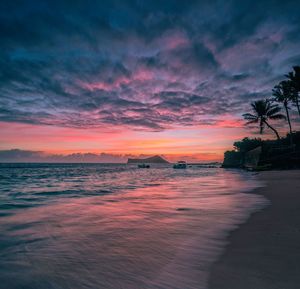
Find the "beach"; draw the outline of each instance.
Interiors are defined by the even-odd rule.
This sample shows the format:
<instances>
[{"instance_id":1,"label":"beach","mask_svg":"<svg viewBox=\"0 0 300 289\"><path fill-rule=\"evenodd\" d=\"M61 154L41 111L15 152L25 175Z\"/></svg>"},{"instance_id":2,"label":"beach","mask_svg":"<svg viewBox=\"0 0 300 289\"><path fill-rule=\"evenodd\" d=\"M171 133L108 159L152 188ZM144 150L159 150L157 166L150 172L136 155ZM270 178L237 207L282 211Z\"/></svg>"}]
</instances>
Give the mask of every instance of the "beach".
<instances>
[{"instance_id":1,"label":"beach","mask_svg":"<svg viewBox=\"0 0 300 289\"><path fill-rule=\"evenodd\" d=\"M242 225L231 233L228 239L228 244L224 252L219 259L212 267L209 282L209 289L284 289L294 289L299 288L300 280L300 216L299 212L300 204L300 170L289 170L285 171L277 171L259 172L258 177L266 186L254 190L255 194L263 195L271 202L266 208L253 214L246 223Z\"/></svg>"},{"instance_id":2,"label":"beach","mask_svg":"<svg viewBox=\"0 0 300 289\"><path fill-rule=\"evenodd\" d=\"M0 215L0 282L4 288L15 289L23 288L40 289L104 288L109 289L125 288L136 289L194 289L221 288L240 289L297 288L300 280L297 266L300 254L300 221L298 210L300 201L297 195L300 191L298 178L300 171L277 171L258 173L241 170L226 170L219 168L194 167L183 170L175 170L169 166L155 167L145 170L123 164L12 164L0 166L0 194L1 198Z\"/></svg>"}]
</instances>

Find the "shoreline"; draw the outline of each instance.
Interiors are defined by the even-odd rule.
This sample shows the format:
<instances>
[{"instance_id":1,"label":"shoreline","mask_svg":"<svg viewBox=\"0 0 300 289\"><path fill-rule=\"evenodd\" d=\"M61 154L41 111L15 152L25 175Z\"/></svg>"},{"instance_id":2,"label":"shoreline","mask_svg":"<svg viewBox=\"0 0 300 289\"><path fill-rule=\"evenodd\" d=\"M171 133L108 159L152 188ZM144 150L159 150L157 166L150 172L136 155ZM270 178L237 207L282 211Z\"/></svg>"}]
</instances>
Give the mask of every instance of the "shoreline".
<instances>
[{"instance_id":1,"label":"shoreline","mask_svg":"<svg viewBox=\"0 0 300 289\"><path fill-rule=\"evenodd\" d=\"M227 239L228 243L223 254L219 258L211 267L208 288L213 289L283 289L297 289L300 283L299 265L300 261L300 216L299 212L300 204L300 170L291 170L287 171L269 171L259 173L258 178L265 183L265 186L255 189L252 193L262 195L270 201L270 205L261 210L254 213L250 217L245 223L240 225L236 230L232 231Z\"/></svg>"}]
</instances>

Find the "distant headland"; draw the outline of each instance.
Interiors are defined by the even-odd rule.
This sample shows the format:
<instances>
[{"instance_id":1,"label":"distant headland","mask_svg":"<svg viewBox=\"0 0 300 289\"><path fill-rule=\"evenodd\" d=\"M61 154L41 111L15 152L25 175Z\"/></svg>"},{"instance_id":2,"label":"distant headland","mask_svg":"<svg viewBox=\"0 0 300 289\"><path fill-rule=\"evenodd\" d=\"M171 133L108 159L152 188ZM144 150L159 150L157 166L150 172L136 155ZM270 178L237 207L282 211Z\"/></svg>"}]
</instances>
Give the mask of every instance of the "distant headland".
<instances>
[{"instance_id":1,"label":"distant headland","mask_svg":"<svg viewBox=\"0 0 300 289\"><path fill-rule=\"evenodd\" d=\"M127 164L134 163L151 163L164 164L168 164L169 162L160 156L158 155L156 155L151 157L140 159L142 158L128 158Z\"/></svg>"}]
</instances>

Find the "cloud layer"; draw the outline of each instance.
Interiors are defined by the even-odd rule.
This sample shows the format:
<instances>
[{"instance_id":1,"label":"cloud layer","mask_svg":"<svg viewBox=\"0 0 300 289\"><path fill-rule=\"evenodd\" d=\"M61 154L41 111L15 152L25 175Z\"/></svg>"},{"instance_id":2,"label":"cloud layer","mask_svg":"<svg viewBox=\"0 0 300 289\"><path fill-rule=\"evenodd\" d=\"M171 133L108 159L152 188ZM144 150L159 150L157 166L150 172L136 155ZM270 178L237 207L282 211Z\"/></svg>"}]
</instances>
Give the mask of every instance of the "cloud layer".
<instances>
[{"instance_id":1,"label":"cloud layer","mask_svg":"<svg viewBox=\"0 0 300 289\"><path fill-rule=\"evenodd\" d=\"M60 154L50 154L40 151L35 151L15 149L9 150L0 150L0 162L7 163L14 162L18 163L35 162L40 163L38 162L48 163L46 162L53 163L125 163L130 155L109 154L105 153L98 154L92 153L76 153L64 155Z\"/></svg>"},{"instance_id":2,"label":"cloud layer","mask_svg":"<svg viewBox=\"0 0 300 289\"><path fill-rule=\"evenodd\" d=\"M96 153L83 153L61 154L51 154L41 151L24 150L16 149L11 149L9 150L0 150L0 163L127 163L128 158L144 158L149 157L154 155L144 154L130 154ZM171 162L176 162L183 158L189 162L202 162L204 161L209 162L220 161L219 155L212 153L204 153L200 154L190 154L181 156L177 155L163 155L161 156Z\"/></svg>"},{"instance_id":3,"label":"cloud layer","mask_svg":"<svg viewBox=\"0 0 300 289\"><path fill-rule=\"evenodd\" d=\"M177 1L173 0L159 1L33 1L1 1L0 6L0 121L79 128L125 127L136 130L160 131L178 126L203 125L217 125L223 116L231 114L233 119L238 119L251 100L270 95L271 87L294 65L300 63L300 5L299 1L209 1Z\"/></svg>"}]
</instances>

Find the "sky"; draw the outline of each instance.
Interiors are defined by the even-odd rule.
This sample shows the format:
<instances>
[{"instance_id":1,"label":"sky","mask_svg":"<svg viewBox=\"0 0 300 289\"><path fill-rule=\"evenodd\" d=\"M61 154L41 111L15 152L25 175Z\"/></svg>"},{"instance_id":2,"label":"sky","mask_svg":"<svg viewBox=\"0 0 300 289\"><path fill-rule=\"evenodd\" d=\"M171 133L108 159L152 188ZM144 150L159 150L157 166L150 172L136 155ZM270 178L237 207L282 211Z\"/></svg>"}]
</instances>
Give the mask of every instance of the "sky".
<instances>
[{"instance_id":1,"label":"sky","mask_svg":"<svg viewBox=\"0 0 300 289\"><path fill-rule=\"evenodd\" d=\"M92 1L42 0L4 1L0 3L0 161L71 161L122 162L129 156L144 156L159 154L172 161L183 159L190 161L220 161L225 150L232 148L232 143L246 136L259 136L255 128L245 128L242 113L249 112L251 101L271 96L272 89L294 65L300 65L300 1L257 1L204 1L148 0ZM286 122L275 122L282 136L287 132ZM265 137L274 137L267 131Z\"/></svg>"}]
</instances>

